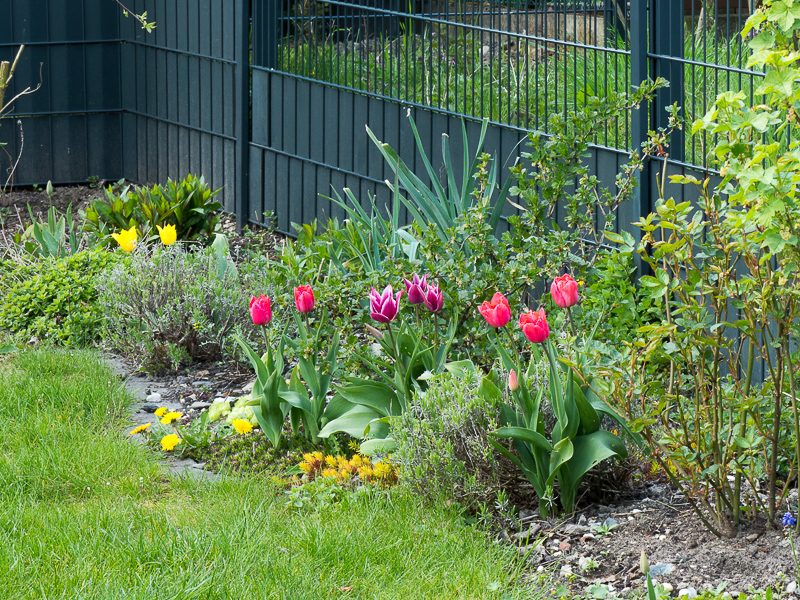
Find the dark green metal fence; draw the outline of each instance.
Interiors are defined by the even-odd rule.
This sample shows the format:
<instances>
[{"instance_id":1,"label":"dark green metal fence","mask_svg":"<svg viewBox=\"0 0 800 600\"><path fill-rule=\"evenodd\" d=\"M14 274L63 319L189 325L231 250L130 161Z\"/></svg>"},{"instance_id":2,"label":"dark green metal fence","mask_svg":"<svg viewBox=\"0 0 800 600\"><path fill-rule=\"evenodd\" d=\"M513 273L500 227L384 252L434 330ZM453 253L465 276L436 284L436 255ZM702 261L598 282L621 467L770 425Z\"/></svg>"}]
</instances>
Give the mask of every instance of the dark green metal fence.
<instances>
[{"instance_id":1,"label":"dark green metal fence","mask_svg":"<svg viewBox=\"0 0 800 600\"><path fill-rule=\"evenodd\" d=\"M650 129L666 122L665 106L678 102L689 121L703 114L718 92L742 89L752 96L761 75L746 69L746 53L739 33L752 7L751 0L642 0L634 1L450 0L131 0L129 7L157 22L156 30L148 35L111 0L11 0L0 5L0 60L10 56L19 43L28 44L10 92L38 83L41 62L43 89L15 104L15 118L2 121L0 137L10 157L22 152L14 184L84 181L91 176L147 182L201 172L215 187L224 187L223 204L242 221L262 221L265 210L277 215L280 230L290 231L290 223L339 214L323 196L349 186L366 205L368 194L377 196L380 205L391 203L384 181L393 175L365 134L365 125L394 147L414 170L424 173L405 113L411 109L424 137L426 152L441 168L440 137L448 132L455 153L459 152L461 119L465 117L471 143L475 145L481 118L491 122L485 149L510 166L519 154L526 131L533 128L547 131L552 114L566 114L592 96L620 93L647 77L665 76L671 82L652 105L634 113L598 138L589 160L591 170L610 186L629 150L638 147ZM714 140L677 135L671 143L669 173L708 168L704 157ZM625 208L619 222L626 226L652 207L658 164L645 170L637 203ZM691 197L693 190L676 186L668 191L679 197Z\"/></svg>"}]
</instances>

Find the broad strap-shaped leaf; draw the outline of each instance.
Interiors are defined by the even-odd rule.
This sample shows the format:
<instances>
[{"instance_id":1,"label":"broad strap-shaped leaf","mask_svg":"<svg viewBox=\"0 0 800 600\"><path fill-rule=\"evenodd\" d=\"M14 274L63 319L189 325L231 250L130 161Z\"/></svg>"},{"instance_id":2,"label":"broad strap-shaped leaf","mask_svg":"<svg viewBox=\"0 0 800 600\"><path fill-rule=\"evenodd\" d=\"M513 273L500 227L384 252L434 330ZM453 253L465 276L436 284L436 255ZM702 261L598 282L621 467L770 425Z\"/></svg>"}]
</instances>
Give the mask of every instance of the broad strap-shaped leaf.
<instances>
[{"instance_id":1,"label":"broad strap-shaped leaf","mask_svg":"<svg viewBox=\"0 0 800 600\"><path fill-rule=\"evenodd\" d=\"M573 390L573 397L579 416L580 424L578 430L578 435L586 435L600 429L600 418L597 412L586 397L583 389L576 383Z\"/></svg>"},{"instance_id":2,"label":"broad strap-shaped leaf","mask_svg":"<svg viewBox=\"0 0 800 600\"><path fill-rule=\"evenodd\" d=\"M601 461L612 457L625 458L628 454L624 442L618 437L612 433L604 430L599 430L590 434L576 437L571 441L574 448L573 456L569 463L569 471L572 486L576 488L586 473Z\"/></svg>"},{"instance_id":3,"label":"broad strap-shaped leaf","mask_svg":"<svg viewBox=\"0 0 800 600\"><path fill-rule=\"evenodd\" d=\"M552 485L562 466L573 458L574 454L574 447L572 441L568 438L564 438L555 445L550 455L549 469L550 473L546 482L547 487Z\"/></svg>"},{"instance_id":4,"label":"broad strap-shaped leaf","mask_svg":"<svg viewBox=\"0 0 800 600\"><path fill-rule=\"evenodd\" d=\"M328 422L319 433L318 437L323 438L327 438L331 435L337 433L346 433L351 436L357 438L363 438L366 429L374 419L379 418L381 415L366 406L356 405L349 411L341 416Z\"/></svg>"},{"instance_id":5,"label":"broad strap-shaped leaf","mask_svg":"<svg viewBox=\"0 0 800 600\"><path fill-rule=\"evenodd\" d=\"M397 445L393 438L384 438L382 439L372 439L361 442L359 446L361 453L368 456L372 456L378 453L384 454L388 454L396 451Z\"/></svg>"},{"instance_id":6,"label":"broad strap-shaped leaf","mask_svg":"<svg viewBox=\"0 0 800 600\"><path fill-rule=\"evenodd\" d=\"M544 436L537 432L525 427L501 427L493 432L494 435L501 438L520 440L542 449L548 452L552 452L554 448Z\"/></svg>"},{"instance_id":7,"label":"broad strap-shaped leaf","mask_svg":"<svg viewBox=\"0 0 800 600\"><path fill-rule=\"evenodd\" d=\"M477 369L471 360L463 360L446 363L443 368L460 379L466 378L467 374L476 375L477 373Z\"/></svg>"},{"instance_id":8,"label":"broad strap-shaped leaf","mask_svg":"<svg viewBox=\"0 0 800 600\"><path fill-rule=\"evenodd\" d=\"M345 385L338 388L338 393L351 403L367 407L371 409L382 416L396 416L400 414L401 410L401 405L394 390L389 386L383 383L379 382L364 380L360 380L359 383Z\"/></svg>"}]
</instances>

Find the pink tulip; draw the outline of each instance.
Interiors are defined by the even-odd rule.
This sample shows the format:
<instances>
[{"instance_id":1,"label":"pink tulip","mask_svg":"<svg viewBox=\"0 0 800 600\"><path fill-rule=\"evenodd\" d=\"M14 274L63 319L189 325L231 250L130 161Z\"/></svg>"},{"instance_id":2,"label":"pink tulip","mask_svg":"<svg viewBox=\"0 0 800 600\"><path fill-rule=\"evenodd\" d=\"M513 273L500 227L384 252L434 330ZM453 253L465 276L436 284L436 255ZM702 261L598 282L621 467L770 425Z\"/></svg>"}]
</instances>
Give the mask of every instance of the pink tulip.
<instances>
[{"instance_id":1,"label":"pink tulip","mask_svg":"<svg viewBox=\"0 0 800 600\"><path fill-rule=\"evenodd\" d=\"M439 311L443 308L443 294L440 290L437 283L428 285L424 295L424 303L428 310L435 313Z\"/></svg>"},{"instance_id":2,"label":"pink tulip","mask_svg":"<svg viewBox=\"0 0 800 600\"><path fill-rule=\"evenodd\" d=\"M313 291L311 287L312 286L304 285L294 289L296 307L299 313L306 313L313 310L315 301Z\"/></svg>"},{"instance_id":3,"label":"pink tulip","mask_svg":"<svg viewBox=\"0 0 800 600\"><path fill-rule=\"evenodd\" d=\"M409 303L413 305L424 303L424 297L427 287L427 283L426 281L427 275L425 275L420 279L417 274L413 274L412 281L405 279L406 290Z\"/></svg>"},{"instance_id":4,"label":"pink tulip","mask_svg":"<svg viewBox=\"0 0 800 600\"><path fill-rule=\"evenodd\" d=\"M577 286L577 282L568 274L556 278L553 282L550 289L552 299L556 305L562 308L568 308L577 304L579 299Z\"/></svg>"},{"instance_id":5,"label":"pink tulip","mask_svg":"<svg viewBox=\"0 0 800 600\"><path fill-rule=\"evenodd\" d=\"M262 295L258 298L252 296L250 303L250 313L254 325L265 325L269 323L272 317L270 298L267 296Z\"/></svg>"},{"instance_id":6,"label":"pink tulip","mask_svg":"<svg viewBox=\"0 0 800 600\"><path fill-rule=\"evenodd\" d=\"M508 381L508 386L510 391L514 392L520 389L517 375L514 369L512 369L509 374Z\"/></svg>"},{"instance_id":7,"label":"pink tulip","mask_svg":"<svg viewBox=\"0 0 800 600\"><path fill-rule=\"evenodd\" d=\"M537 311L529 311L522 314L519 320L519 324L527 338L534 343L543 343L548 337L550 332L548 324L546 320L544 309Z\"/></svg>"},{"instance_id":8,"label":"pink tulip","mask_svg":"<svg viewBox=\"0 0 800 600\"><path fill-rule=\"evenodd\" d=\"M391 285L388 285L380 295L373 287L370 293L370 306L371 310L370 315L372 319L382 323L389 323L396 317L399 306L399 302L403 292L402 290L397 293L396 298L393 297L393 290Z\"/></svg>"},{"instance_id":9,"label":"pink tulip","mask_svg":"<svg viewBox=\"0 0 800 600\"><path fill-rule=\"evenodd\" d=\"M489 325L496 328L502 327L506 325L510 319L511 314L509 305L506 298L499 292L494 294L490 302L485 302L479 307L479 311L484 317Z\"/></svg>"}]
</instances>

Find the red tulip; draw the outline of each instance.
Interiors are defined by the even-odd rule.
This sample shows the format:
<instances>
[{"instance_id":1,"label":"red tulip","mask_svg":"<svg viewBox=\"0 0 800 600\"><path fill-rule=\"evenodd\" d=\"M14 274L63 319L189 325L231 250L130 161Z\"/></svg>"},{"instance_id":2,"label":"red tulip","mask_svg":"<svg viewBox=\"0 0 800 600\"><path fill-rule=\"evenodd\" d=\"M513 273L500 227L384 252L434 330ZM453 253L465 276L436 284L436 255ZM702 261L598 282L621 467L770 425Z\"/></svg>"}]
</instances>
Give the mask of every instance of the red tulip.
<instances>
[{"instance_id":1,"label":"red tulip","mask_svg":"<svg viewBox=\"0 0 800 600\"><path fill-rule=\"evenodd\" d=\"M413 274L412 281L405 279L406 290L409 303L413 305L420 304L424 302L425 293L427 288L427 283L426 281L427 275L425 275L420 279L417 274Z\"/></svg>"},{"instance_id":2,"label":"red tulip","mask_svg":"<svg viewBox=\"0 0 800 600\"><path fill-rule=\"evenodd\" d=\"M270 298L267 296L261 295L259 298L251 297L250 306L250 313L254 325L265 325L269 323L272 317Z\"/></svg>"},{"instance_id":3,"label":"red tulip","mask_svg":"<svg viewBox=\"0 0 800 600\"><path fill-rule=\"evenodd\" d=\"M527 338L534 343L542 343L548 338L550 331L546 319L544 309L537 311L529 311L522 314L519 320L519 324Z\"/></svg>"},{"instance_id":4,"label":"red tulip","mask_svg":"<svg viewBox=\"0 0 800 600\"><path fill-rule=\"evenodd\" d=\"M299 313L306 313L313 310L315 301L312 287L307 285L302 285L294 289L296 307Z\"/></svg>"},{"instance_id":5,"label":"red tulip","mask_svg":"<svg viewBox=\"0 0 800 600\"><path fill-rule=\"evenodd\" d=\"M483 315L489 325L496 328L502 327L506 325L510 319L511 314L509 305L506 298L499 292L494 294L490 302L484 302L479 308L480 313Z\"/></svg>"},{"instance_id":6,"label":"red tulip","mask_svg":"<svg viewBox=\"0 0 800 600\"><path fill-rule=\"evenodd\" d=\"M371 309L370 316L375 320L382 323L390 323L396 316L398 311L400 298L403 292L402 290L398 292L396 298L393 297L393 290L391 284L385 288L383 292L379 293L372 287L370 294L370 307Z\"/></svg>"},{"instance_id":7,"label":"red tulip","mask_svg":"<svg viewBox=\"0 0 800 600\"><path fill-rule=\"evenodd\" d=\"M552 299L556 305L562 308L568 308L577 304L579 299L577 285L577 283L568 273L555 279L552 284L550 290Z\"/></svg>"}]
</instances>

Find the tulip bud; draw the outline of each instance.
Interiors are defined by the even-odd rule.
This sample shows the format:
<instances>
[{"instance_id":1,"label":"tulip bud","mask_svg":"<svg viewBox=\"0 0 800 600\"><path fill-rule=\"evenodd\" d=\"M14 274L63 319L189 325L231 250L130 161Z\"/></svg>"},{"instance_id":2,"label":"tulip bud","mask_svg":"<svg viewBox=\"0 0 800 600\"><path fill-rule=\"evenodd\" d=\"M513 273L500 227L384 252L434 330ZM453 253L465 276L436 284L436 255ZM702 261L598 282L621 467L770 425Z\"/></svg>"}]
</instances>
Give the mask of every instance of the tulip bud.
<instances>
[{"instance_id":1,"label":"tulip bud","mask_svg":"<svg viewBox=\"0 0 800 600\"><path fill-rule=\"evenodd\" d=\"M383 333L378 330L370 325L365 325L365 327L368 333L377 340L381 341L383 337Z\"/></svg>"},{"instance_id":2,"label":"tulip bud","mask_svg":"<svg viewBox=\"0 0 800 600\"><path fill-rule=\"evenodd\" d=\"M311 286L303 285L294 289L296 307L299 313L306 313L312 311L315 303L314 295Z\"/></svg>"},{"instance_id":3,"label":"tulip bud","mask_svg":"<svg viewBox=\"0 0 800 600\"><path fill-rule=\"evenodd\" d=\"M643 575L649 574L650 567L649 566L649 562L647 558L644 550L642 550L640 560L640 570Z\"/></svg>"},{"instance_id":4,"label":"tulip bud","mask_svg":"<svg viewBox=\"0 0 800 600\"><path fill-rule=\"evenodd\" d=\"M517 375L514 369L512 369L509 374L508 381L508 386L511 392L516 392L520 388Z\"/></svg>"}]
</instances>

